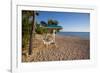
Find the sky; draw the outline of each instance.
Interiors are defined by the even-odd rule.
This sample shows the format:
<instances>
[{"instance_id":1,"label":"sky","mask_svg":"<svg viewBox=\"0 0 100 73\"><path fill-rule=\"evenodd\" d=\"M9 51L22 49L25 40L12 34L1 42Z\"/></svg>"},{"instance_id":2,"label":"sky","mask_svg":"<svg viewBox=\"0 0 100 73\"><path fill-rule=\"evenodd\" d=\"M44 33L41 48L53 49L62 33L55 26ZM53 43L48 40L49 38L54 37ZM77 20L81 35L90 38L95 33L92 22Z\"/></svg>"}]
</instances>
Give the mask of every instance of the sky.
<instances>
[{"instance_id":1,"label":"sky","mask_svg":"<svg viewBox=\"0 0 100 73\"><path fill-rule=\"evenodd\" d=\"M62 26L63 29L60 31L67 32L89 32L90 30L90 14L88 13L81 13L77 12L79 13L73 12L58 12L44 11L39 11L38 10L39 14L40 15L36 16L36 21L40 22L41 21L45 21L46 22L50 19L56 20L60 23L57 25Z\"/></svg>"}]
</instances>

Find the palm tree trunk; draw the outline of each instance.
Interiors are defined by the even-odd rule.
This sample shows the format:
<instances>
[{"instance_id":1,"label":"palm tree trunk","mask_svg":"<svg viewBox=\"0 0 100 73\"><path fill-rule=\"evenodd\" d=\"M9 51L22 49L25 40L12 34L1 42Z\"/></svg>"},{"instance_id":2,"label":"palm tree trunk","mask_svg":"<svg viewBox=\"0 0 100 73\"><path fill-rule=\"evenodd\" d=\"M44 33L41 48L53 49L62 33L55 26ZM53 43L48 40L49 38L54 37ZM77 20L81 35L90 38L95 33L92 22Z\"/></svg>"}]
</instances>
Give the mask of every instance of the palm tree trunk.
<instances>
[{"instance_id":1,"label":"palm tree trunk","mask_svg":"<svg viewBox=\"0 0 100 73\"><path fill-rule=\"evenodd\" d=\"M35 11L33 11L33 16L32 27L30 32L30 36L29 45L29 55L33 54L32 53L32 41L34 33L33 35L33 33L35 30Z\"/></svg>"}]
</instances>

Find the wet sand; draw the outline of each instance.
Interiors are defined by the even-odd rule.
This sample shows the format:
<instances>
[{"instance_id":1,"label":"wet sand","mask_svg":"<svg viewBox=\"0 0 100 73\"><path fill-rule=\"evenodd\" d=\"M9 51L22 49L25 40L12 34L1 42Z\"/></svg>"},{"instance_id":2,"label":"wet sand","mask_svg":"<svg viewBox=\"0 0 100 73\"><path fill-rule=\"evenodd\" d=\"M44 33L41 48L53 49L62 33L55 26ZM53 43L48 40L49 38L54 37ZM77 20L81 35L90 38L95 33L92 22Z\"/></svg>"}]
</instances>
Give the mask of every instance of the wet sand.
<instances>
[{"instance_id":1,"label":"wet sand","mask_svg":"<svg viewBox=\"0 0 100 73\"><path fill-rule=\"evenodd\" d=\"M48 48L45 44L44 46L42 39L41 41L41 35L37 35L33 42L32 55L28 56L27 53L28 55L28 48L23 49L22 52L22 62L32 62L47 61L53 61L68 60L82 60L89 59L90 57L90 43L88 39L85 39L87 40L77 37L65 36L67 37L56 35L56 40L55 44L52 44L48 45Z\"/></svg>"}]
</instances>

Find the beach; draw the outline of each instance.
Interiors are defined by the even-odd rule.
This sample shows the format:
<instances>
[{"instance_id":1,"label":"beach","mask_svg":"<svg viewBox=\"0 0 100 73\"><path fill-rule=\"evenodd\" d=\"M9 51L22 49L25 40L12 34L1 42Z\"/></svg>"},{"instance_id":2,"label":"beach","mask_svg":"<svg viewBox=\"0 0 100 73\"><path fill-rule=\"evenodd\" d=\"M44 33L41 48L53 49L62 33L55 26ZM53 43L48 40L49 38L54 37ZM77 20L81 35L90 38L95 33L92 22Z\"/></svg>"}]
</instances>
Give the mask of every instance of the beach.
<instances>
[{"instance_id":1,"label":"beach","mask_svg":"<svg viewBox=\"0 0 100 73\"><path fill-rule=\"evenodd\" d=\"M84 39L77 37L68 36L64 36L56 35L55 42L55 44L51 44L47 46L45 45L41 39L42 36L40 35L36 35L36 36L33 40L33 42L32 55L28 55L28 48L22 49L22 62L38 62L42 61L40 62L45 61L60 61L75 60L83 60L90 59L90 40L88 39Z\"/></svg>"}]
</instances>

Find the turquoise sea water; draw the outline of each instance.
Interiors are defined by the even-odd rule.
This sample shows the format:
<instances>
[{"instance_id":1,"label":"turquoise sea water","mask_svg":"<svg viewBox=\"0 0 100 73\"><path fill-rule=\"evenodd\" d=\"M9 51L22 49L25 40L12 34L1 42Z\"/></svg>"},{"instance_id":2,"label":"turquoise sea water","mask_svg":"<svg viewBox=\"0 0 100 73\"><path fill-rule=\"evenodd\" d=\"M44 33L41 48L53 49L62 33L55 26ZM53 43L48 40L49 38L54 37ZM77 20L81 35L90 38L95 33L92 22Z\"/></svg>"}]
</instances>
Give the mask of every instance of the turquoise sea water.
<instances>
[{"instance_id":1,"label":"turquoise sea water","mask_svg":"<svg viewBox=\"0 0 100 73\"><path fill-rule=\"evenodd\" d=\"M78 37L85 39L90 39L90 32L58 32L55 34L65 36L72 36L75 37L73 36Z\"/></svg>"}]
</instances>

